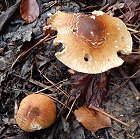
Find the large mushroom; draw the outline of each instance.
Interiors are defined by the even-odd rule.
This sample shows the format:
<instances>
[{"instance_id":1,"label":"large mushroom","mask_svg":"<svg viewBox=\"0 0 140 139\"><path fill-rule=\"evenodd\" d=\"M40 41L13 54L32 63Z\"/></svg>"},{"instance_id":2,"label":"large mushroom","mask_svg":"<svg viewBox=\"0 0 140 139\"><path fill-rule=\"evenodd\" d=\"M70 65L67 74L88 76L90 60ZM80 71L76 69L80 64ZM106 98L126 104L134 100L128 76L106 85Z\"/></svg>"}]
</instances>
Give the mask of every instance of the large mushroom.
<instances>
[{"instance_id":1,"label":"large mushroom","mask_svg":"<svg viewBox=\"0 0 140 139\"><path fill-rule=\"evenodd\" d=\"M126 27L124 23L119 19L106 14L100 11L95 11L91 13L93 14L73 13L66 13L59 11L58 12L50 17L51 21L51 27L58 32L57 37L57 38L53 41L57 43L60 42L63 44L64 49L60 52L56 52L56 57L64 64L74 70L85 73L95 74L103 72L115 67L122 65L123 61L122 59L118 57L117 52L120 51L125 54L127 54L131 53L132 49L132 39L130 33L128 32Z\"/></svg>"}]
</instances>

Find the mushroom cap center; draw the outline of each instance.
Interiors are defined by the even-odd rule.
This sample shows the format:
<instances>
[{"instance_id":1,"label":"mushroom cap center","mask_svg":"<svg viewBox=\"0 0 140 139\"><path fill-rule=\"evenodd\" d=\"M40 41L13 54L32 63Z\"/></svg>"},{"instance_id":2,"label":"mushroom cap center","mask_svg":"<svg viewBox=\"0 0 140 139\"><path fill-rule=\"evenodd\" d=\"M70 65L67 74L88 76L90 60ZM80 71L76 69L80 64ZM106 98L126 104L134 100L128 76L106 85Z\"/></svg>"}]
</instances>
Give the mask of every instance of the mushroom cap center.
<instances>
[{"instance_id":1,"label":"mushroom cap center","mask_svg":"<svg viewBox=\"0 0 140 139\"><path fill-rule=\"evenodd\" d=\"M90 16L81 14L80 15L75 18L77 18L76 22L77 22L74 27L76 28L73 28L73 33L78 36L83 38L85 42L86 41L90 43L92 44L89 46L93 46L91 47L97 48L101 46L105 41L105 29L104 25L101 20L97 17L96 16L96 21L94 17L93 19L93 16Z\"/></svg>"}]
</instances>

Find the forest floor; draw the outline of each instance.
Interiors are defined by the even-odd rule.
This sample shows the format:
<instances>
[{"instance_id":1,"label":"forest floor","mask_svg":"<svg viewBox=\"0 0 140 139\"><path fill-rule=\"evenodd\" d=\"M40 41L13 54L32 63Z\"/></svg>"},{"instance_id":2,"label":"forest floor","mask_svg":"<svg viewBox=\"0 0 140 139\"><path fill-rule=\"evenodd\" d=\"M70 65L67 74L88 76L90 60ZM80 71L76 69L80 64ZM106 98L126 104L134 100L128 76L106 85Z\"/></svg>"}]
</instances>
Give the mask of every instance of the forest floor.
<instances>
[{"instance_id":1,"label":"forest floor","mask_svg":"<svg viewBox=\"0 0 140 139\"><path fill-rule=\"evenodd\" d=\"M140 139L140 30L140 0L97 0L60 0L56 1L50 0L37 0L40 11L39 16L33 23L27 23L21 18L20 9L20 2L15 0L0 0L0 139L77 139ZM123 20L131 34L133 41L133 53L127 56L120 56L125 62L119 67L112 69L107 72L93 75L80 73L74 71L68 68L55 57L55 53L61 50L61 44L57 46L53 45L54 36L57 35L56 32L52 33L48 40L39 45L30 51L20 59L16 59L22 52L28 50L30 48L44 37L43 27L46 25L49 13L53 14L58 10L77 13L78 12L89 13L95 10L100 10L111 15L119 18ZM43 89L42 93L50 95L56 99L57 109L57 120L51 127L29 133L25 132L19 128L15 120L17 111L21 100L26 96L33 93L38 92ZM62 104L65 104L74 110L86 103L87 104L94 103L98 98L100 101L100 106L105 112L130 125L130 128L112 119L112 127L101 129L95 132L91 132L85 128L82 124L77 121L74 114L71 112L66 120L69 110ZM83 90L86 95L86 99L81 101L81 98L76 96L80 94L77 91L82 94ZM80 81L82 78L85 82L87 78L89 79L88 84L81 84ZM93 89L99 84L102 85L97 90ZM68 100L72 96L71 102ZM69 97L64 94L65 91Z\"/></svg>"}]
</instances>

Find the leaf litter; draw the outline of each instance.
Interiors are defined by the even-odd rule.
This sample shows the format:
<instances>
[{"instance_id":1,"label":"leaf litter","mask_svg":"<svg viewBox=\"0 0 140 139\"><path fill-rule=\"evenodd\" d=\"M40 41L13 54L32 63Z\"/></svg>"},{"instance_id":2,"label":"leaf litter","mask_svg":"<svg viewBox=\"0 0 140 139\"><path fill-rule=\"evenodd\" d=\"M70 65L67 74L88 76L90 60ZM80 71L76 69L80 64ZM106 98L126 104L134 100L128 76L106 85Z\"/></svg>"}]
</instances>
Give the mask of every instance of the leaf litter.
<instances>
[{"instance_id":1,"label":"leaf litter","mask_svg":"<svg viewBox=\"0 0 140 139\"><path fill-rule=\"evenodd\" d=\"M76 116L77 120L83 124L85 128L92 132L96 132L98 130L102 128L109 127L111 127L111 119L107 116L106 116L103 114L97 111L84 107L80 107L80 108L74 111L74 113Z\"/></svg>"},{"instance_id":2,"label":"leaf litter","mask_svg":"<svg viewBox=\"0 0 140 139\"><path fill-rule=\"evenodd\" d=\"M131 115L132 110L135 116L135 108L139 109L139 103L133 96L133 89L129 88L129 84L126 84L117 91L115 89L120 87L123 81L125 81L126 76L122 77L118 70L111 69L111 71L97 75L93 75L78 73L69 73L67 68L55 58L55 52L61 50L61 45L57 48L51 43L45 42L33 49L17 63L10 71L9 68L17 57L22 51L22 44L26 41L32 42L32 47L38 40L33 36L32 28L38 28L38 25L43 27L46 16L48 15L44 14L44 18L38 19L33 23L28 25L24 24L19 33L20 39L16 38L16 32L10 37L10 33L7 39L3 33L2 42L12 41L18 44L13 47L7 46L3 52L1 58L4 60L5 66L1 65L0 69L1 79L0 97L1 103L0 102L1 111L0 109L1 117L1 129L3 129L0 133L0 138L38 138L42 139L47 137L50 138L61 138L78 138L76 139L85 138L111 138L109 132L113 138L125 138L125 136L130 137L139 137L138 129L139 125L138 120L139 116L135 117ZM48 86L53 84L52 89L43 90L43 93L50 94L56 98L57 106L60 111L58 115L58 122L48 129L35 132L36 133L27 134L18 128L14 120L14 111L23 97L31 92L36 92ZM130 76L132 72L137 72L139 68L139 42L137 41L139 38L139 33L133 34L135 31L139 29L138 18L138 10L139 1L130 2L126 1L114 2L116 1L102 1L94 6L94 3L88 3L85 1L79 1L75 2L63 1L61 3L56 3L56 6L50 7L50 11L54 12L56 9L57 4L63 9L67 11L80 11L79 7L84 4L84 8L80 7L82 11L88 11L96 9L103 8L105 12L112 12L114 16L118 16L134 30L131 30L134 43L133 51L137 53L130 56L123 56L125 62L122 68L127 74L127 76ZM106 112L110 113L118 118L131 124L131 128L124 127L122 128L117 122L113 122L113 129L109 131L105 129L97 131L94 135L90 133L77 122L73 114L73 110L77 109L83 105L83 104L103 107ZM69 116L68 120L62 119L62 116L65 117L69 111L68 108L75 99L76 100ZM138 91L140 91L138 87L139 83L138 78L130 79ZM24 35L24 27L28 26L31 32L28 39L22 39L28 37L28 33ZM7 54L8 50L12 59L3 59ZM62 93L62 89L68 93L69 99ZM12 118L11 122L7 122L6 118ZM35 41L34 42L30 41L32 37ZM12 40L12 36L14 36L15 40ZM124 78L123 80L119 80L119 78ZM113 91L112 95L108 95ZM97 115L102 113L98 113L95 117L95 120ZM91 121L89 118L87 123ZM36 15L34 19L38 17ZM33 81L39 81L34 83ZM19 132L15 132L17 129ZM132 69L128 67L133 67ZM100 127L97 126L96 129ZM58 102L61 101L61 104ZM2 26L3 30L4 26ZM63 80L67 79L67 81ZM7 32L12 33L14 32Z\"/></svg>"},{"instance_id":3,"label":"leaf litter","mask_svg":"<svg viewBox=\"0 0 140 139\"><path fill-rule=\"evenodd\" d=\"M36 0L22 0L22 1L20 5L20 10L22 18L26 21L28 22L26 23L30 23L37 19L37 18L39 15L39 6Z\"/></svg>"}]
</instances>

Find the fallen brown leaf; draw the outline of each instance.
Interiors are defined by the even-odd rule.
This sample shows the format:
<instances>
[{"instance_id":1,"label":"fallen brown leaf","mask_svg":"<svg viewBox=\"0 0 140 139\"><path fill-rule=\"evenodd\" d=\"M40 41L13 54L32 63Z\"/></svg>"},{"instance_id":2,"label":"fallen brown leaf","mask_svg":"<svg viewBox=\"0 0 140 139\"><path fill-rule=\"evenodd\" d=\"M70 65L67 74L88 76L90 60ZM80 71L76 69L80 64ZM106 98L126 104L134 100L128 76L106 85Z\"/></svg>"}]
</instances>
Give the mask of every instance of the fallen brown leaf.
<instances>
[{"instance_id":1,"label":"fallen brown leaf","mask_svg":"<svg viewBox=\"0 0 140 139\"><path fill-rule=\"evenodd\" d=\"M20 12L23 19L29 23L30 23L36 20L36 19L39 15L39 7L37 2L35 1L37 0L22 0L21 4L20 5Z\"/></svg>"},{"instance_id":2,"label":"fallen brown leaf","mask_svg":"<svg viewBox=\"0 0 140 139\"><path fill-rule=\"evenodd\" d=\"M107 127L111 127L111 119L103 114L99 112L89 108L84 107L80 107L79 109L74 111L74 113L78 121L82 123L83 126L87 129L92 132L96 132L99 129Z\"/></svg>"},{"instance_id":3,"label":"fallen brown leaf","mask_svg":"<svg viewBox=\"0 0 140 139\"><path fill-rule=\"evenodd\" d=\"M97 107L100 106L106 94L106 92L107 78L110 72L108 71L103 73L94 75L88 74L78 73L78 72L72 75L70 81L72 85L72 88L70 92L70 100L68 101L72 101L78 98L80 100L78 100L81 104L82 105L84 103L88 104L92 104Z\"/></svg>"}]
</instances>

